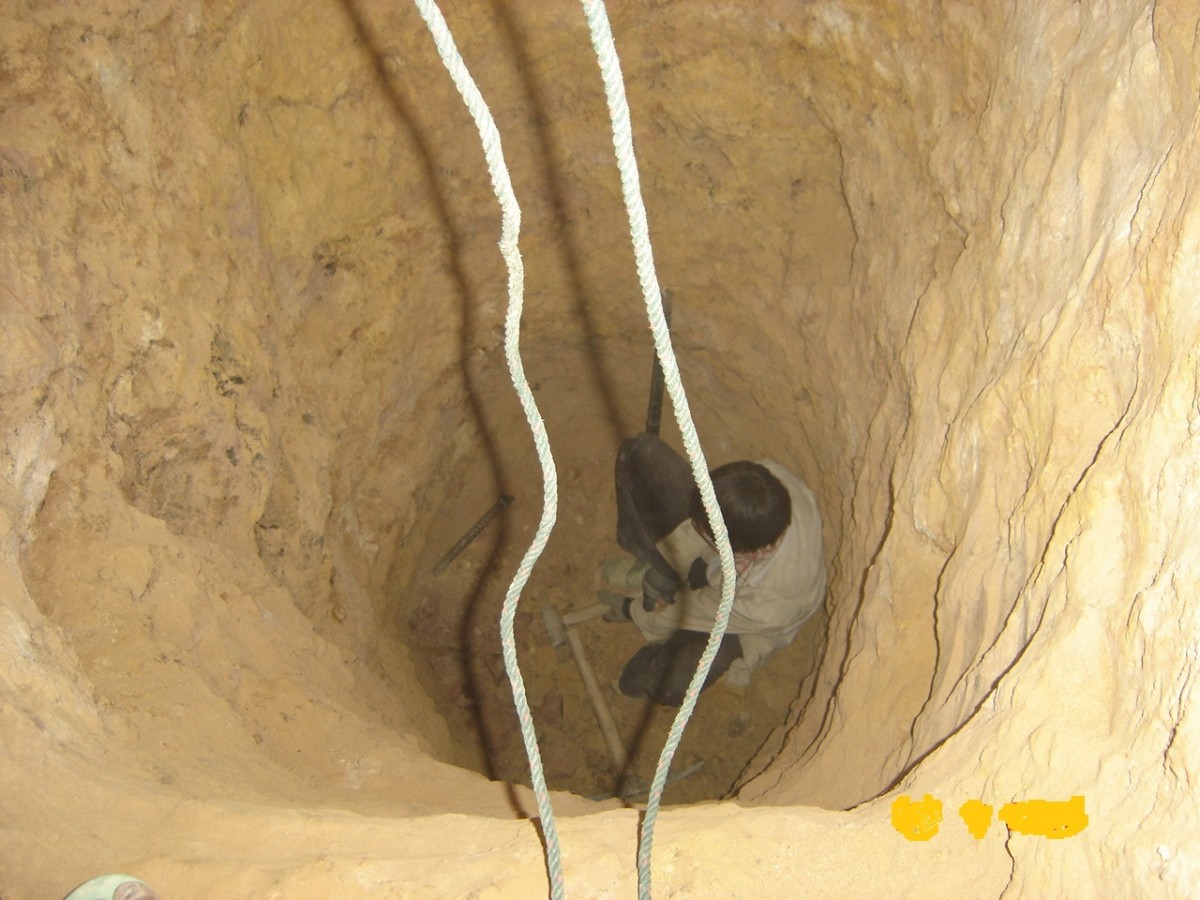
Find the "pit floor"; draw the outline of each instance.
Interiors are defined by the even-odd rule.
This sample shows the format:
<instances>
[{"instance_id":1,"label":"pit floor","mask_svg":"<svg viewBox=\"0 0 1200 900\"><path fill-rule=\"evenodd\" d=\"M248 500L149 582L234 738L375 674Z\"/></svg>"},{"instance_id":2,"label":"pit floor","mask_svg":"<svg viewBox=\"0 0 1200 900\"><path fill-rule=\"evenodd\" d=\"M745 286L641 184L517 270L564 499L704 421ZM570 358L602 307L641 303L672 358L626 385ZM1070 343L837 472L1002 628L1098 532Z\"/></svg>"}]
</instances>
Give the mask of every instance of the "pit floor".
<instances>
[{"instance_id":1,"label":"pit floor","mask_svg":"<svg viewBox=\"0 0 1200 900\"><path fill-rule=\"evenodd\" d=\"M602 799L649 784L677 710L622 695L614 685L626 660L644 643L633 623L610 623L597 618L576 627L603 691L630 759L626 772L617 772L569 649L553 647L543 621L542 606L553 602L562 613L595 603L602 562L623 555L615 540L615 490L611 479L616 440L605 456L587 436L582 422L565 422L550 434L559 468L559 506L557 526L522 595L514 623L517 653L549 788ZM405 592L395 621L415 663L420 681L462 743L450 761L478 770L495 780L530 784L529 766L501 650L499 621L504 598L541 515L541 474L528 436L523 451L504 468L522 473L507 490L514 501L439 575L432 574L436 563L497 499L496 466L481 457L453 480L442 509L434 515L425 555ZM736 688L719 681L702 694L671 765L672 775L700 764L700 768L666 787L664 803L685 803L726 798L780 748L790 709L800 695L803 680L814 670L826 624L823 610L805 624L795 642L759 670L748 687ZM586 404L567 404L568 414L586 417ZM572 453L572 435L584 451ZM646 798L636 794L626 798L634 804ZM746 766L763 750L752 772Z\"/></svg>"}]
</instances>

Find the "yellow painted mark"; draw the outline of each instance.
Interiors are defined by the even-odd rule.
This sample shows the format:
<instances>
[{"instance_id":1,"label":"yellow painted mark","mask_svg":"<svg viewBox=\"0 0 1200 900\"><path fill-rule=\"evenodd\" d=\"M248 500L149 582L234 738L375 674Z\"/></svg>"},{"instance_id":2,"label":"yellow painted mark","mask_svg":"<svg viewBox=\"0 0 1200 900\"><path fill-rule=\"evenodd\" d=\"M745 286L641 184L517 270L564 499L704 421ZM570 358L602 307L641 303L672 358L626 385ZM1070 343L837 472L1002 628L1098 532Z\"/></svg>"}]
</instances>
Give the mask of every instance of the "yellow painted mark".
<instances>
[{"instance_id":1,"label":"yellow painted mark","mask_svg":"<svg viewBox=\"0 0 1200 900\"><path fill-rule=\"evenodd\" d=\"M977 839L983 839L990 825L993 811L993 807L977 799L971 799L962 804L959 811L960 815L966 824L970 833Z\"/></svg>"},{"instance_id":2,"label":"yellow painted mark","mask_svg":"<svg viewBox=\"0 0 1200 900\"><path fill-rule=\"evenodd\" d=\"M914 802L906 795L898 796L891 804L891 820L894 828L907 839L911 841L928 841L937 834L942 817L942 802L926 793L921 801Z\"/></svg>"},{"instance_id":3,"label":"yellow painted mark","mask_svg":"<svg viewBox=\"0 0 1200 900\"><path fill-rule=\"evenodd\" d=\"M1088 823L1083 796L1073 796L1069 801L1031 800L1007 803L1000 810L999 817L1011 830L1025 834L1042 836L1053 839L1060 839L1075 835L1084 829Z\"/></svg>"}]
</instances>

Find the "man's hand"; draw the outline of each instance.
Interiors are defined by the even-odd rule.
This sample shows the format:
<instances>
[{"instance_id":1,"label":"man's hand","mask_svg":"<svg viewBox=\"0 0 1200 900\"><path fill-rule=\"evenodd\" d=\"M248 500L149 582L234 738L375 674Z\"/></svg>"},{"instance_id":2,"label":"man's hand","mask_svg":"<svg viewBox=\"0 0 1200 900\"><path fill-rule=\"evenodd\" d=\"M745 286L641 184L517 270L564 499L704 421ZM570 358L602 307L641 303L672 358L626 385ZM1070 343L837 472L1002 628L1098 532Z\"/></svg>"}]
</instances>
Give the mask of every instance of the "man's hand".
<instances>
[{"instance_id":1,"label":"man's hand","mask_svg":"<svg viewBox=\"0 0 1200 900\"><path fill-rule=\"evenodd\" d=\"M675 602L675 593L681 585L677 575L672 572L670 577L654 568L650 568L645 573L642 584L643 594L643 607L647 612L662 611L666 606Z\"/></svg>"}]
</instances>

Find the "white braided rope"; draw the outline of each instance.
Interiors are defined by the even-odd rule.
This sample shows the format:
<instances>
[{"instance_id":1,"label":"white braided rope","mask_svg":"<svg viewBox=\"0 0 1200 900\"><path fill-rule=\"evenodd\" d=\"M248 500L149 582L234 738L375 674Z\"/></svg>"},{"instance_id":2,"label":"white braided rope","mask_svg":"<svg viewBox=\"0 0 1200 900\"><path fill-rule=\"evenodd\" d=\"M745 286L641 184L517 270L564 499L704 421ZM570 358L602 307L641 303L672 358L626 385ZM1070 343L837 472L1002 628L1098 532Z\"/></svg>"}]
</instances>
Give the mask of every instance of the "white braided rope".
<instances>
[{"instance_id":1,"label":"white braided rope","mask_svg":"<svg viewBox=\"0 0 1200 900\"><path fill-rule=\"evenodd\" d=\"M557 477L545 427L523 369L519 346L524 270L518 246L520 211L503 156L498 129L482 96L460 56L447 25L434 0L414 0L429 29L441 59L459 91L479 131L494 191L502 209L502 231L499 245L507 265L509 302L505 325L505 353L512 381L529 424L543 473L543 509L539 527L509 586L500 619L503 658L512 689L530 767L531 777L540 817L552 897L559 900L565 893L558 836L524 684L516 658L514 622L520 595L555 523L557 511Z\"/></svg>"},{"instance_id":2,"label":"white braided rope","mask_svg":"<svg viewBox=\"0 0 1200 900\"><path fill-rule=\"evenodd\" d=\"M710 637L671 729L656 768L642 824L638 856L639 898L649 900L651 893L651 856L654 829L669 767L725 633L736 587L735 565L724 521L717 503L708 468L684 392L665 317L651 249L648 225L633 148L630 115L615 45L603 0L581 0L602 75L613 128L613 139L640 280L656 350L690 464L714 533L722 568L722 598Z\"/></svg>"}]
</instances>

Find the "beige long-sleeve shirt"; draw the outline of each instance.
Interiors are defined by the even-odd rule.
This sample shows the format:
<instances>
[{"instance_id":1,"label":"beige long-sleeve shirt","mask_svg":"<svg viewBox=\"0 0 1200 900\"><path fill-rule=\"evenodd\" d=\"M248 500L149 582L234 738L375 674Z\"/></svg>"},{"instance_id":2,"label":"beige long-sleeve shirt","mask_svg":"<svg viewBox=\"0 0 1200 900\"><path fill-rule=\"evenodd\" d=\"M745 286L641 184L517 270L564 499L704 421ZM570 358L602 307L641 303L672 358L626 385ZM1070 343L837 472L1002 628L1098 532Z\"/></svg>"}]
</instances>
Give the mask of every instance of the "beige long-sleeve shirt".
<instances>
[{"instance_id":1,"label":"beige long-sleeve shirt","mask_svg":"<svg viewBox=\"0 0 1200 900\"><path fill-rule=\"evenodd\" d=\"M771 460L760 460L787 488L792 501L792 519L777 550L765 559L753 562L739 578L727 631L740 637L743 655L731 668L728 676L733 683L747 683L750 675L774 653L792 642L804 622L823 604L826 584L821 521L813 493L802 480ZM720 604L722 576L719 557L687 519L657 545L677 572L685 574L698 556L708 564L709 585L694 591L686 587L676 593L676 602L661 611L647 612L639 602L632 605L631 616L649 642L664 640L677 630L711 631Z\"/></svg>"}]
</instances>

